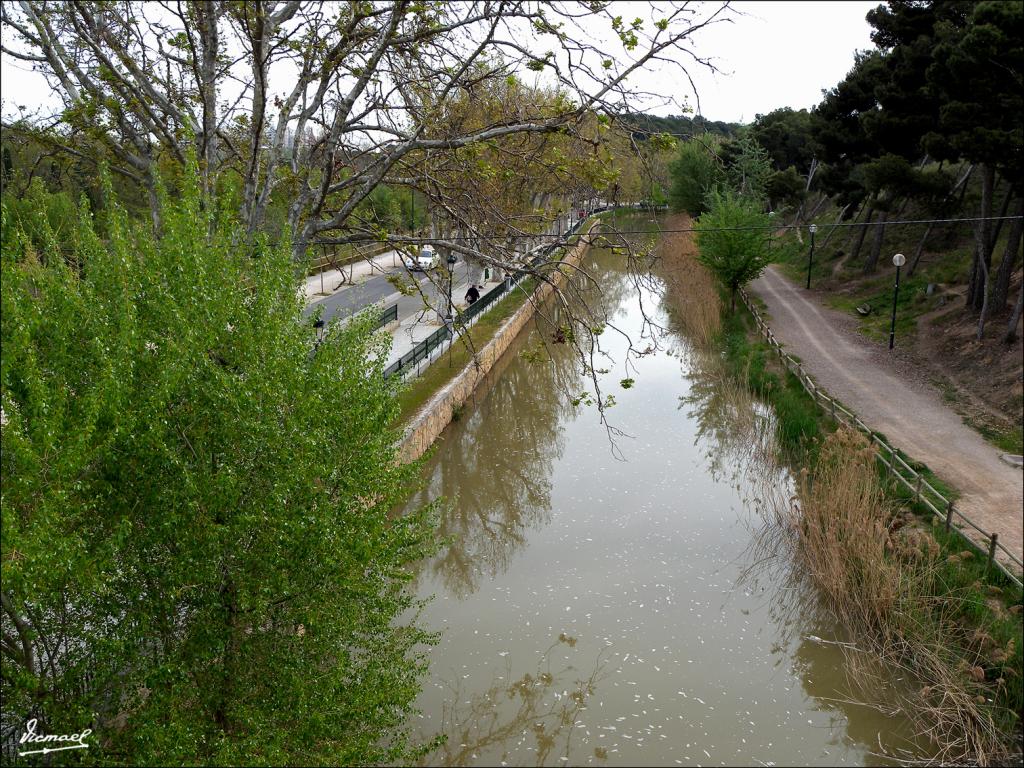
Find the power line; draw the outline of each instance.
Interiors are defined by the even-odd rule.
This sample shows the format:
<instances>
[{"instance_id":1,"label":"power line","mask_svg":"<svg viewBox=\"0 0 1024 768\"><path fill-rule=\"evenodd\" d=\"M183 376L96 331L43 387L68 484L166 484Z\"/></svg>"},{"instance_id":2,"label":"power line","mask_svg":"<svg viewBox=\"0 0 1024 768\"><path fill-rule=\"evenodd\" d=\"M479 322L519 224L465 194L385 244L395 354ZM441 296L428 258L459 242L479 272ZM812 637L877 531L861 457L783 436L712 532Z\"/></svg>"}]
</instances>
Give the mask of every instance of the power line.
<instances>
[{"instance_id":1,"label":"power line","mask_svg":"<svg viewBox=\"0 0 1024 768\"><path fill-rule=\"evenodd\" d=\"M949 219L891 220L883 222L872 221L860 222L842 222L833 224L817 225L819 229L845 227L904 225L923 224L958 223L967 223L985 221L1015 220L1024 218L1024 216L1014 215L1014 216L980 217ZM777 231L783 229L800 229L807 228L810 224L791 224L789 225L775 225L705 228L697 227L678 229L666 229L634 231L635 230L623 231L619 234L629 234L702 232L758 230Z\"/></svg>"},{"instance_id":2,"label":"power line","mask_svg":"<svg viewBox=\"0 0 1024 768\"><path fill-rule=\"evenodd\" d=\"M395 239L395 243L426 243L474 241L505 241L529 239L562 239L567 235L546 233L528 234L488 235L462 235L444 238L414 237ZM625 230L609 233L624 235L738 231L772 231L807 228L809 224L791 224L787 225L771 225L705 228L698 227L663 229ZM971 223L983 221L1003 221L1023 219L1020 215L1007 216L975 217L964 218L944 219L890 220L880 223L885 227L899 225ZM841 222L832 224L816 225L821 229L827 228L879 226L880 222ZM322 239L314 242L313 245L351 244L355 245L368 242L381 243L379 239L360 241L333 239Z\"/></svg>"}]
</instances>

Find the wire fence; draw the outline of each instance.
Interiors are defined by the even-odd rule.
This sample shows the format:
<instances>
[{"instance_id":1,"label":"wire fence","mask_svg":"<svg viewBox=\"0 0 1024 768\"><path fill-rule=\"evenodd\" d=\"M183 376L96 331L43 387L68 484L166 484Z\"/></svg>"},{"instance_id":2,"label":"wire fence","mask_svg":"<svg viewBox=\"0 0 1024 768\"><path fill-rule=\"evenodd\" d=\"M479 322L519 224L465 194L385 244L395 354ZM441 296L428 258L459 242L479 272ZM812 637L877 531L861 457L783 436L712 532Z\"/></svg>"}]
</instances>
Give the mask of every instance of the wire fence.
<instances>
[{"instance_id":1,"label":"wire fence","mask_svg":"<svg viewBox=\"0 0 1024 768\"><path fill-rule=\"evenodd\" d=\"M771 329L749 299L744 289L739 290L741 298L755 320L759 329L788 371L794 375L814 402L836 421L867 434L876 452L876 457L885 468L888 478L913 494L914 501L923 505L934 515L943 520L947 533L955 531L974 549L986 557L987 567L995 566L1012 582L1019 587L1023 585L1020 573L1024 572L1024 562L999 542L997 533L989 533L957 509L954 503L931 485L928 480L904 459L897 450L871 429L858 417L817 385L805 371L802 364L783 350ZM1007 562L1016 568L1017 573L1007 566ZM972 530L978 537L969 535Z\"/></svg>"},{"instance_id":2,"label":"wire fence","mask_svg":"<svg viewBox=\"0 0 1024 768\"><path fill-rule=\"evenodd\" d=\"M312 256L305 265L306 275L311 276L332 269L345 267L381 255L395 248L389 243L374 243L367 245L352 245L338 246L331 244L315 243L321 247L321 253L317 256Z\"/></svg>"},{"instance_id":3,"label":"wire fence","mask_svg":"<svg viewBox=\"0 0 1024 768\"><path fill-rule=\"evenodd\" d=\"M451 322L442 327L420 342L416 346L385 369L384 378L400 375L403 379L414 373L418 375L448 348L454 341L471 327L504 296L521 285L530 275L526 270L515 272L463 310L456 313ZM592 216L605 210L602 208L592 211L591 216L580 219L561 236L567 238L576 234L586 222L590 221ZM530 266L536 266L548 259L556 246L551 245L530 262Z\"/></svg>"}]
</instances>

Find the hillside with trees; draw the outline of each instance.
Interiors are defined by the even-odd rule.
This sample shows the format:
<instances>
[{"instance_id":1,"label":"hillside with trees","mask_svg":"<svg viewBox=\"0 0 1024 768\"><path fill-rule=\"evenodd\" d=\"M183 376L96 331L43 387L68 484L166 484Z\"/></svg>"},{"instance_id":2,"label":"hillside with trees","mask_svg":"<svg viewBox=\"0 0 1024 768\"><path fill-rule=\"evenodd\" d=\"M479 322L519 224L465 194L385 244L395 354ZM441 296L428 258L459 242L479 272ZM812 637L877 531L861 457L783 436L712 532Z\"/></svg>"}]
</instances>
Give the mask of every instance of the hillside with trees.
<instances>
[{"instance_id":1,"label":"hillside with trees","mask_svg":"<svg viewBox=\"0 0 1024 768\"><path fill-rule=\"evenodd\" d=\"M708 134L683 143L675 160L671 199L676 208L700 214L708 192L727 177L745 173L736 162L751 153L742 143L752 138L764 152L759 172L766 173L763 209L771 212L779 235L794 244L786 265L794 278L805 279L809 245L807 225L818 224L812 283L830 303L860 317L863 331L876 339L888 334L888 304L892 302L893 254L903 252L907 260L898 306L898 334L972 423L1009 451L1020 454L1022 397L1020 328L1024 289L1021 277L1022 150L1022 9L1020 3L889 2L868 13L875 48L857 53L854 67L811 111L782 108L761 116L730 139Z\"/></svg>"}]
</instances>

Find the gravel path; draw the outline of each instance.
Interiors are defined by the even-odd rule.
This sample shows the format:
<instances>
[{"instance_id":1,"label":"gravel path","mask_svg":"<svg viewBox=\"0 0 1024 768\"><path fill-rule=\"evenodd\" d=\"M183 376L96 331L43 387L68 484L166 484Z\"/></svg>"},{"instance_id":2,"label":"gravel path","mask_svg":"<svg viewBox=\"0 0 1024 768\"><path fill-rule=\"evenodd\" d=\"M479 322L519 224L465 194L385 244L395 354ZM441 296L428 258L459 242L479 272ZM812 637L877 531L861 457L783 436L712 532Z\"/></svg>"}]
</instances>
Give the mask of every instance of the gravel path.
<instances>
[{"instance_id":1,"label":"gravel path","mask_svg":"<svg viewBox=\"0 0 1024 768\"><path fill-rule=\"evenodd\" d=\"M855 331L856 319L822 306L814 296L770 268L750 287L767 305L770 324L777 338L801 359L807 371L825 389L857 413L868 426L885 434L889 441L915 459L926 463L938 476L962 493L956 507L983 529L998 533L1001 544L1021 558L1024 547L1022 470L1004 464L999 457L1000 451L963 423L959 415L944 404L923 373L878 342L872 342Z\"/></svg>"}]
</instances>

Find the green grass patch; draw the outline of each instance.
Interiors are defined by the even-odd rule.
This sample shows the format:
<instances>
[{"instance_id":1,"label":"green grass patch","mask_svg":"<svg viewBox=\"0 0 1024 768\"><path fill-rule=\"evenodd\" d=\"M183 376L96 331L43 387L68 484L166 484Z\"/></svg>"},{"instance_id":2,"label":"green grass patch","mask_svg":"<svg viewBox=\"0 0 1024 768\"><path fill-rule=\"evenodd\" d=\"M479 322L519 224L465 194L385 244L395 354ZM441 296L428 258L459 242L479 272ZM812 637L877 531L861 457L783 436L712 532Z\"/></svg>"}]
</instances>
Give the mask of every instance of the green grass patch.
<instances>
[{"instance_id":1,"label":"green grass patch","mask_svg":"<svg viewBox=\"0 0 1024 768\"><path fill-rule=\"evenodd\" d=\"M452 346L423 371L422 375L408 381L399 394L400 413L397 424L404 424L438 391L450 382L471 361L471 354L464 341L456 341ZM491 340L501 325L519 309L536 287L536 280L531 278L524 281L519 288L514 290L500 300L471 327L468 334L474 349L479 350Z\"/></svg>"},{"instance_id":2,"label":"green grass patch","mask_svg":"<svg viewBox=\"0 0 1024 768\"><path fill-rule=\"evenodd\" d=\"M939 553L923 587L925 593L952 599L937 600L925 616L916 617L917 626L931 625L951 637L961 638L963 645L960 652L967 662L982 669L991 694L992 713L1002 731L1009 734L1020 727L1019 713L1024 710L1024 680L1021 673L1024 668L1024 626L1021 615L1024 592L996 567L987 565L987 554L976 549L954 530L946 531L944 518L933 515L929 509L913 500L913 493L896 481L887 486L892 496L900 500L924 523L939 546Z\"/></svg>"},{"instance_id":3,"label":"green grass patch","mask_svg":"<svg viewBox=\"0 0 1024 768\"><path fill-rule=\"evenodd\" d=\"M992 444L1009 454L1019 455L1024 454L1024 431L1019 424L1011 427L1003 428L979 422L972 419L965 419L966 423Z\"/></svg>"},{"instance_id":4,"label":"green grass patch","mask_svg":"<svg viewBox=\"0 0 1024 768\"><path fill-rule=\"evenodd\" d=\"M826 419L814 401L803 388L798 379L780 364L773 349L757 332L753 317L741 302L734 313L724 318L721 334L727 368L730 374L744 380L752 391L771 404L776 414L778 438L783 449L794 455L802 450L813 451L813 445L821 436L826 426Z\"/></svg>"}]
</instances>

